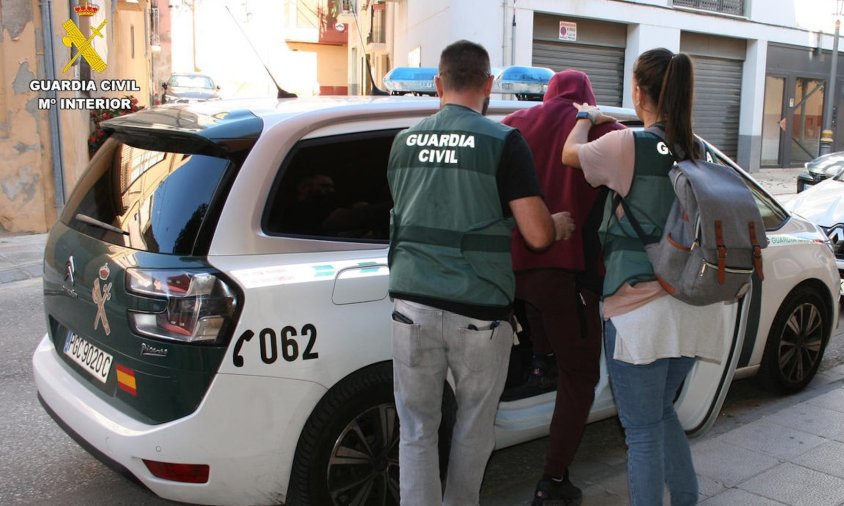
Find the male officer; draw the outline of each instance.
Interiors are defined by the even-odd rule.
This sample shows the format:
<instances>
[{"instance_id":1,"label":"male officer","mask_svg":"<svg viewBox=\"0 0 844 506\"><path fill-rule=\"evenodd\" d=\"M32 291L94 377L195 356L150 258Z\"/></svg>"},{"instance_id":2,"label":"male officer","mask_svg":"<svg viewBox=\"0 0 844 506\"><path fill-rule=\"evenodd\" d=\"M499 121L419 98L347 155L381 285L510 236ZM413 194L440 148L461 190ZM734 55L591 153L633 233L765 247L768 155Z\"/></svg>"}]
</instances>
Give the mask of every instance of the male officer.
<instances>
[{"instance_id":1,"label":"male officer","mask_svg":"<svg viewBox=\"0 0 844 506\"><path fill-rule=\"evenodd\" d=\"M548 247L555 239L568 238L575 226L568 213L550 214L542 198L528 146L518 131L484 117L492 85L488 53L479 44L460 40L443 49L435 84L442 105L439 112L395 137L387 171L394 204L391 214L390 295L394 298L393 333L394 391L401 426L400 483L402 504L427 506L440 503L455 506L477 505L485 466L494 445L494 415L504 385L513 337L512 312L515 285L509 249L514 220L527 244L536 250ZM445 492L441 487L438 459L438 442L443 386L449 368L453 374L457 407Z\"/></svg>"}]
</instances>

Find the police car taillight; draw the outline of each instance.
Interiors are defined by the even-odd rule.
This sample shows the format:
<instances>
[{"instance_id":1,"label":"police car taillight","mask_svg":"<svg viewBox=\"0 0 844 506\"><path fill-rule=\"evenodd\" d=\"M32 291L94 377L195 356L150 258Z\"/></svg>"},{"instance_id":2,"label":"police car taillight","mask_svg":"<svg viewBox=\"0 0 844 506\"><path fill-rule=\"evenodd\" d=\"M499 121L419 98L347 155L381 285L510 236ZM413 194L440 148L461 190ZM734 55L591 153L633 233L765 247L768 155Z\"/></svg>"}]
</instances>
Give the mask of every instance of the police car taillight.
<instances>
[{"instance_id":1,"label":"police car taillight","mask_svg":"<svg viewBox=\"0 0 844 506\"><path fill-rule=\"evenodd\" d=\"M235 292L218 276L213 273L199 271L126 269L126 288L129 293L158 299L158 303L153 303L155 311L129 310L129 322L134 332L147 337L183 342L220 343L227 338L232 327L238 300Z\"/></svg>"}]
</instances>

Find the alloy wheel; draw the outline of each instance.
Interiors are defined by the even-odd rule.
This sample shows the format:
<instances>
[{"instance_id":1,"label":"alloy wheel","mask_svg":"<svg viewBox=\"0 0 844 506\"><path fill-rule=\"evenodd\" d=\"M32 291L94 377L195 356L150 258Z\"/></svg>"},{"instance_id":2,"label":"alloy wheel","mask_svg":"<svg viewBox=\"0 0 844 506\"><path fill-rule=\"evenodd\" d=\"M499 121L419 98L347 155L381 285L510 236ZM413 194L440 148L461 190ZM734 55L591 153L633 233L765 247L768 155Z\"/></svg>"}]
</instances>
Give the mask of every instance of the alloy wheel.
<instances>
[{"instance_id":1,"label":"alloy wheel","mask_svg":"<svg viewBox=\"0 0 844 506\"><path fill-rule=\"evenodd\" d=\"M399 423L395 405L386 403L374 406L354 418L341 432L330 454L327 471L327 484L329 496L335 506L348 506L367 505L390 506L399 504Z\"/></svg>"},{"instance_id":2,"label":"alloy wheel","mask_svg":"<svg viewBox=\"0 0 844 506\"><path fill-rule=\"evenodd\" d=\"M823 348L823 317L818 307L811 303L805 302L796 306L786 321L779 344L778 357L779 368L784 378L793 383L799 383L816 369L815 365L821 359Z\"/></svg>"}]
</instances>

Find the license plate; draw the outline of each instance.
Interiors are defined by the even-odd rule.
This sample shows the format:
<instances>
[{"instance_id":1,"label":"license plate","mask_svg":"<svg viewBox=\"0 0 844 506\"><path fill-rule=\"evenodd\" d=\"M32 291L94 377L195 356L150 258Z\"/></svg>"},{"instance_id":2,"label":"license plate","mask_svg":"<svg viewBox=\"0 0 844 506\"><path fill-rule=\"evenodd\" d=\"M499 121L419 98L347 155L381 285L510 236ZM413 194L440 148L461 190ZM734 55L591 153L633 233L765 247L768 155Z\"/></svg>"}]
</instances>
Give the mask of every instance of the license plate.
<instances>
[{"instance_id":1,"label":"license plate","mask_svg":"<svg viewBox=\"0 0 844 506\"><path fill-rule=\"evenodd\" d=\"M73 332L70 332L67 337L63 352L73 361L89 373L100 382L105 383L108 377L113 360L112 356Z\"/></svg>"}]
</instances>

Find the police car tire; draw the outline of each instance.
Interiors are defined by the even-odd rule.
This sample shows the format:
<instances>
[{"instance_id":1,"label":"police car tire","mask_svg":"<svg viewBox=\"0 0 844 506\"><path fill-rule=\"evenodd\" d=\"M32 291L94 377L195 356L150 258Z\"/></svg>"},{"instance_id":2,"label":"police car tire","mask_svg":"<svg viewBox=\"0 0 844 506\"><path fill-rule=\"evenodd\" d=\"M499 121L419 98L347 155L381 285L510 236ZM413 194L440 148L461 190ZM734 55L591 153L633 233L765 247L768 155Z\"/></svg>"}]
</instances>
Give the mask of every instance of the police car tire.
<instances>
[{"instance_id":1,"label":"police car tire","mask_svg":"<svg viewBox=\"0 0 844 506\"><path fill-rule=\"evenodd\" d=\"M799 285L785 299L772 323L758 377L759 382L768 389L785 394L793 393L802 390L814 377L822 360L830 330L830 310L824 302L824 298L814 289L805 285ZM785 368L781 364L784 354L797 349L803 362L802 372L793 374L794 361L787 361ZM788 324L791 318L799 327L799 334L804 333L810 325L814 330L807 341L803 335L794 335L793 329ZM819 345L819 349L812 348Z\"/></svg>"},{"instance_id":2,"label":"police car tire","mask_svg":"<svg viewBox=\"0 0 844 506\"><path fill-rule=\"evenodd\" d=\"M330 499L327 483L329 460L334 446L343 432L353 420L373 408L386 404L394 406L392 364L388 362L371 366L351 374L329 390L319 402L305 424L295 452L286 504L293 506L331 506L334 502ZM443 398L443 417L439 433L439 448L441 477L445 476L453 426L456 415L456 403L451 389L446 385Z\"/></svg>"}]
</instances>

